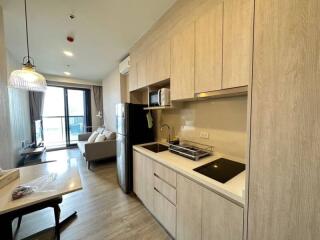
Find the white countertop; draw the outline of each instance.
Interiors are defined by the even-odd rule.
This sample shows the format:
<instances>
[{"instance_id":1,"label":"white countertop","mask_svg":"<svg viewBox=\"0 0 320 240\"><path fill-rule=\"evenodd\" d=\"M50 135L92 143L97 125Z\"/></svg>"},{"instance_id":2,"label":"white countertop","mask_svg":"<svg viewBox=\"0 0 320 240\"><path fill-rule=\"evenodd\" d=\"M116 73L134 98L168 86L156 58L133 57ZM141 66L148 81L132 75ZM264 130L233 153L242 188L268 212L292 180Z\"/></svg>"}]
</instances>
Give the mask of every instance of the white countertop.
<instances>
[{"instance_id":1,"label":"white countertop","mask_svg":"<svg viewBox=\"0 0 320 240\"><path fill-rule=\"evenodd\" d=\"M20 173L20 177L4 187L0 189L0 215L8 212L37 203L58 197L82 189L81 180L78 170L77 159L71 159L67 161L59 161L24 167L19 168ZM12 200L11 194L16 187L23 184L37 186L37 189L31 194L16 200Z\"/></svg>"},{"instance_id":2,"label":"white countertop","mask_svg":"<svg viewBox=\"0 0 320 240\"><path fill-rule=\"evenodd\" d=\"M193 169L215 160L219 158L223 157L227 158L231 160L240 161L239 159L215 152L214 155L200 159L199 161L194 161L172 153L168 151L158 152L160 153L155 153L141 146L152 144L154 143L146 143L148 144L134 145L133 149L143 154L181 174L189 178L211 190L233 201L239 205L244 207L245 201L244 191L245 187L245 179L246 171L242 172L224 184L203 175L193 170Z\"/></svg>"}]
</instances>

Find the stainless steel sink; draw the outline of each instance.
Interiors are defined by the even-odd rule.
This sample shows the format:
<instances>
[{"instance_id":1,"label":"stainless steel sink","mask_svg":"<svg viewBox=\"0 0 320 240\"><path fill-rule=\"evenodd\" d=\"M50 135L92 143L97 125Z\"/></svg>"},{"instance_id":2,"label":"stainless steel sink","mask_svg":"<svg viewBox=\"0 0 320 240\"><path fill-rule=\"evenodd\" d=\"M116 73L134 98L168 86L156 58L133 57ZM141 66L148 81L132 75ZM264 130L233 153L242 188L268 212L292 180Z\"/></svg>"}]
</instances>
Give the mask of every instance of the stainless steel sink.
<instances>
[{"instance_id":1,"label":"stainless steel sink","mask_svg":"<svg viewBox=\"0 0 320 240\"><path fill-rule=\"evenodd\" d=\"M142 147L147 149L153 152L157 153L161 152L166 151L168 150L168 146L162 144L154 143L156 144L152 144L143 146Z\"/></svg>"}]
</instances>

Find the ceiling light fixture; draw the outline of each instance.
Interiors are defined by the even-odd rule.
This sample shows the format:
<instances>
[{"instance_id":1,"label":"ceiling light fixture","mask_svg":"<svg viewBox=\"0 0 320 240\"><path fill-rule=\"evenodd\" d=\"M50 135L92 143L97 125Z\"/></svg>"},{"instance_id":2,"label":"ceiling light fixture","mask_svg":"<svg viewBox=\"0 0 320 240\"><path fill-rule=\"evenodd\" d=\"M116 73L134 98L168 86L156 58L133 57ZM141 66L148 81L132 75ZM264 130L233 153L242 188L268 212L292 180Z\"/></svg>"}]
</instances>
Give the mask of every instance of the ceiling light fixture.
<instances>
[{"instance_id":1,"label":"ceiling light fixture","mask_svg":"<svg viewBox=\"0 0 320 240\"><path fill-rule=\"evenodd\" d=\"M64 55L68 56L69 57L73 57L73 53L70 51L63 51Z\"/></svg>"},{"instance_id":2,"label":"ceiling light fixture","mask_svg":"<svg viewBox=\"0 0 320 240\"><path fill-rule=\"evenodd\" d=\"M22 64L23 66L21 70L14 70L11 74L9 80L9 87L12 87L26 90L35 91L40 91L42 92L46 90L47 85L44 76L36 72L35 69L34 61L32 57L30 57L29 50L28 26L27 15L27 9L26 0L24 0L25 14L26 39L27 43L27 56L24 57L23 60Z\"/></svg>"},{"instance_id":3,"label":"ceiling light fixture","mask_svg":"<svg viewBox=\"0 0 320 240\"><path fill-rule=\"evenodd\" d=\"M71 74L70 72L65 71L64 74L68 76L72 75Z\"/></svg>"}]
</instances>

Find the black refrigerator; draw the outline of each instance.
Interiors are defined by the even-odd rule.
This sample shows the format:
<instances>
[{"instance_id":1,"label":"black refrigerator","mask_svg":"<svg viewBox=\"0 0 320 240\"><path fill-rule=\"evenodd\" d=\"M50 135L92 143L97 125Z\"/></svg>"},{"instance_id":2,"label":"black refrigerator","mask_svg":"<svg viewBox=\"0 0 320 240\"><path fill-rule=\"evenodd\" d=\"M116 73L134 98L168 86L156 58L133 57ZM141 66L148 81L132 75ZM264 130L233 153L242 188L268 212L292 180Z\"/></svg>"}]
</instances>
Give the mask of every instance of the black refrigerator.
<instances>
[{"instance_id":1,"label":"black refrigerator","mask_svg":"<svg viewBox=\"0 0 320 240\"><path fill-rule=\"evenodd\" d=\"M146 115L149 112L143 109L147 105L134 104L126 103L116 104L116 115L117 137L117 169L118 181L120 186L125 193L129 193L132 191L133 183L133 151L132 147L133 145L145 143L154 141L154 133L153 128L149 128Z\"/></svg>"}]
</instances>

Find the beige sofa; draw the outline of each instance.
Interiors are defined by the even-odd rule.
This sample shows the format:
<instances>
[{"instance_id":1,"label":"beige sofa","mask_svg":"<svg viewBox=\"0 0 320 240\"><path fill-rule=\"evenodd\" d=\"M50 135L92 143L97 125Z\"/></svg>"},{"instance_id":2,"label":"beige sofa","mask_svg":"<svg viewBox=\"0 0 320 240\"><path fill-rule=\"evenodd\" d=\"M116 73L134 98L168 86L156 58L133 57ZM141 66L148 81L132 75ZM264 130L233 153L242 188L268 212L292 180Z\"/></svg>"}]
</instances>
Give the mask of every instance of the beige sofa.
<instances>
[{"instance_id":1,"label":"beige sofa","mask_svg":"<svg viewBox=\"0 0 320 240\"><path fill-rule=\"evenodd\" d=\"M88 143L88 140L91 134L91 132L90 132L78 135L78 142L77 144L80 151L84 159L87 161L88 165L88 169L90 169L90 165L92 161L100 160L113 157L116 157L116 137L115 139L116 134L114 133L110 135L112 135L112 139L106 139L105 141L101 142Z\"/></svg>"}]
</instances>

